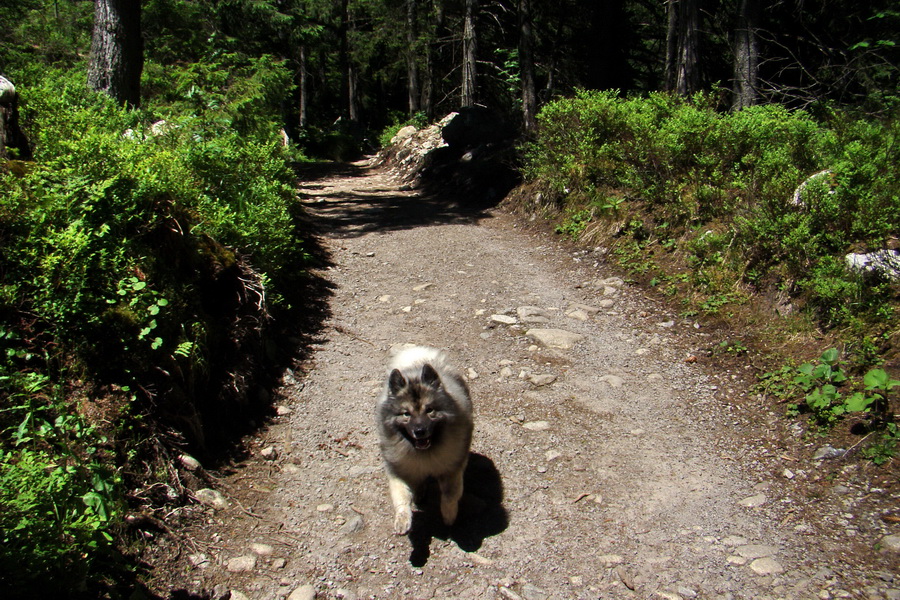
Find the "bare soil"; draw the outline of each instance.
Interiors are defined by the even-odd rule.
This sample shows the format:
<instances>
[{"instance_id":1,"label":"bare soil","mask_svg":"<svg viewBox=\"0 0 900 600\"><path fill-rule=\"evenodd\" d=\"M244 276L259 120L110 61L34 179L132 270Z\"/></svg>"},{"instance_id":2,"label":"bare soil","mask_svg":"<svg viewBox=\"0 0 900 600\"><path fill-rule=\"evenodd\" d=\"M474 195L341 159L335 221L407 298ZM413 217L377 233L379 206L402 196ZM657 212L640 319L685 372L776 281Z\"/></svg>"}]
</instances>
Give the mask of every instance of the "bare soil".
<instances>
[{"instance_id":1,"label":"bare soil","mask_svg":"<svg viewBox=\"0 0 900 600\"><path fill-rule=\"evenodd\" d=\"M498 209L479 210L401 190L390 174L357 162L301 183L301 196L330 256L319 275L333 284L329 315L309 359L288 372L273 398L281 413L247 440L248 458L213 473L230 506L220 511L198 504L182 514L187 523L176 535L160 535L145 554L154 568L151 589L164 597L299 598L314 591L316 598L573 598L716 598L721 599L900 598L899 553L880 549L884 536L900 532L896 516L900 489L888 470L851 458L815 462L811 456L823 444L783 417L783 409L750 390L757 374L750 357L712 351L724 334L700 320L687 320L618 278L599 252L573 249L548 233ZM392 513L377 448L373 411L391 348L408 342L445 348L468 375L476 413L475 433L461 516L451 529L441 525L433 497L427 500L408 537L391 535ZM584 336L570 349L547 348L526 334L534 328L556 328ZM548 322L525 322L516 309L535 306ZM159 562L173 547L180 550L177 560ZM501 324L494 314L516 319Z\"/></svg>"}]
</instances>

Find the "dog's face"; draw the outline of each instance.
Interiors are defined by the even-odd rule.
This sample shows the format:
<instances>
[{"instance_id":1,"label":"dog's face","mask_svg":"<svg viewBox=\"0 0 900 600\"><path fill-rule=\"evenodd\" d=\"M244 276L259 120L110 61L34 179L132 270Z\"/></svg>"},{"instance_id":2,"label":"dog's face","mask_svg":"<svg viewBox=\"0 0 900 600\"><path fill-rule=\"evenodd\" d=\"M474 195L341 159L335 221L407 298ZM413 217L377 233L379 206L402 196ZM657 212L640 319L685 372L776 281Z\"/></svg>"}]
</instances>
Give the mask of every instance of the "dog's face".
<instances>
[{"instance_id":1,"label":"dog's face","mask_svg":"<svg viewBox=\"0 0 900 600\"><path fill-rule=\"evenodd\" d=\"M417 450L427 450L438 441L443 425L453 414L453 401L443 389L439 376L432 366L425 364L422 369L421 376L408 379L397 369L393 370L389 377L388 387L389 393L384 409L387 414L382 415L391 423L393 428Z\"/></svg>"}]
</instances>

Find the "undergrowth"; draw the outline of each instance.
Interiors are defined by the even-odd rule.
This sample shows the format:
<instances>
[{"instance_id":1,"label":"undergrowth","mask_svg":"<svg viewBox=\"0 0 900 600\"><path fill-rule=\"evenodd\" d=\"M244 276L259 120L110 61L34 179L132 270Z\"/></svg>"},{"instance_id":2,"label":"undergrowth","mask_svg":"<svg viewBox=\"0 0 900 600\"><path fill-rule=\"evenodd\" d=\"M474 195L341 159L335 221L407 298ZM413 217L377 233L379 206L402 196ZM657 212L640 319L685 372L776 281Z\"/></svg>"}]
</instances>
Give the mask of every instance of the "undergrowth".
<instances>
[{"instance_id":1,"label":"undergrowth","mask_svg":"<svg viewBox=\"0 0 900 600\"><path fill-rule=\"evenodd\" d=\"M290 162L299 156L282 147L274 116L289 76L277 61L226 56L214 64L162 70L148 69L149 87L167 90L146 100L144 110L128 111L85 89L82 70L22 73L18 79L24 125L35 147L34 162L9 161L0 171L0 516L0 582L15 593L77 591L91 597L101 597L100 587L123 576L111 574L125 508L125 490L152 484L145 474L167 472L141 463L156 460L147 453L148 441L164 432L169 442L203 451L244 409L254 366L270 361L270 318L303 308L302 282L310 260L296 208ZM141 508L151 513L159 507L150 502Z\"/></svg>"},{"instance_id":2,"label":"undergrowth","mask_svg":"<svg viewBox=\"0 0 900 600\"><path fill-rule=\"evenodd\" d=\"M876 376L870 369L886 363L880 374L896 371L898 352L898 280L889 272L850 270L845 255L898 248L900 216L900 166L894 158L900 141L900 119L861 117L819 106L815 114L774 105L757 106L730 113L716 111L716 94L698 94L688 99L661 93L624 98L614 91L581 91L574 97L551 102L539 113L539 134L524 149L527 184L542 205L526 207L545 214L548 206L555 208L556 232L585 244L607 246L621 268L682 306L682 315L754 323L753 311L763 310L770 322L783 322L785 338L805 326L809 337L817 330L845 349L846 360L868 388ZM802 393L813 398L804 404L819 425L859 411L862 396L836 397L827 382ZM780 346L777 327L767 330L772 346ZM879 427L888 434L893 423L887 416ZM817 377L824 367L812 368Z\"/></svg>"}]
</instances>

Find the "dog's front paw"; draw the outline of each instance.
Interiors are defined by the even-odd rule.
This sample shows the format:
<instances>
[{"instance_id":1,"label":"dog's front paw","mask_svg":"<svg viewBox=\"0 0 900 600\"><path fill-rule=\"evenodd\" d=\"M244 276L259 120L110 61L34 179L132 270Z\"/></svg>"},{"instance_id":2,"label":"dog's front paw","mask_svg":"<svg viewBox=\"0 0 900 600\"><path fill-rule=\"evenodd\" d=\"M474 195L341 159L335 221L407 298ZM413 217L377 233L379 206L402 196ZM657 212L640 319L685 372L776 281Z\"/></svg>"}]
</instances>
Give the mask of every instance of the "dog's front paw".
<instances>
[{"instance_id":1,"label":"dog's front paw","mask_svg":"<svg viewBox=\"0 0 900 600\"><path fill-rule=\"evenodd\" d=\"M412 512L409 508L404 510L398 510L395 515L394 522L394 533L397 535L407 535L412 527Z\"/></svg>"}]
</instances>

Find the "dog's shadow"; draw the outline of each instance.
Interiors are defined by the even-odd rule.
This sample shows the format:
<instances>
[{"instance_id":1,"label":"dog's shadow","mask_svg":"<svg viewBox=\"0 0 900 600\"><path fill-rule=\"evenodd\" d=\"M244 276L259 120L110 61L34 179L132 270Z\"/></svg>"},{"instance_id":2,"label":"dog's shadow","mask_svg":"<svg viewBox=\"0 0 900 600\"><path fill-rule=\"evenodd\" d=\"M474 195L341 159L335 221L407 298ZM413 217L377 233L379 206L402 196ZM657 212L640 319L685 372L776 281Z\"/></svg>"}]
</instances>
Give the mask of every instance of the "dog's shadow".
<instances>
[{"instance_id":1,"label":"dog's shadow","mask_svg":"<svg viewBox=\"0 0 900 600\"><path fill-rule=\"evenodd\" d=\"M454 541L464 552L475 552L480 548L485 538L504 532L508 525L508 516L503 504L503 486L499 472L493 462L485 456L471 452L464 476L464 493L459 506L459 513L455 524L448 527L442 521L440 514L440 493L436 482L430 481L419 504L421 510L414 512L413 524L409 536L412 548L409 562L416 567L424 566L430 556L430 544L433 538Z\"/></svg>"}]
</instances>

